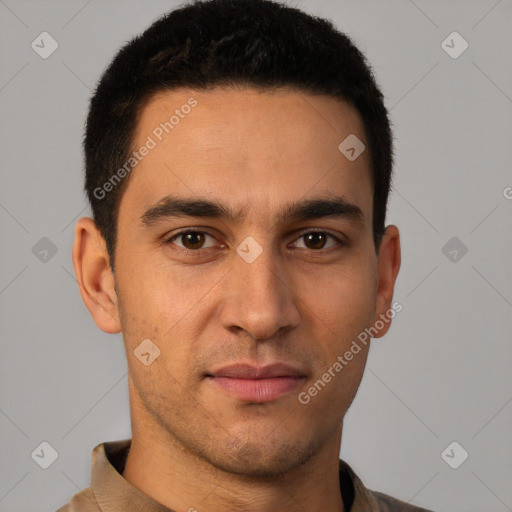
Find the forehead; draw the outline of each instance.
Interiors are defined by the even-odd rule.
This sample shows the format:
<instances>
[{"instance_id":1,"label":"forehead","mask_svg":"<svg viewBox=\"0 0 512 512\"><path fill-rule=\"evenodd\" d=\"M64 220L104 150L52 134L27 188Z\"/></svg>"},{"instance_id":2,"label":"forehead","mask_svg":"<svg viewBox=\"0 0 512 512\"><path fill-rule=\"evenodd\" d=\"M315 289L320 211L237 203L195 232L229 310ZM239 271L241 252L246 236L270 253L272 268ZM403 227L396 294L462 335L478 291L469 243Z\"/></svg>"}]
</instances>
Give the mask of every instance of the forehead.
<instances>
[{"instance_id":1,"label":"forehead","mask_svg":"<svg viewBox=\"0 0 512 512\"><path fill-rule=\"evenodd\" d=\"M150 99L142 110L134 135L133 149L139 153L137 163L131 172L130 181L122 200L135 215L171 193L189 197L209 196L227 203L234 209L256 208L268 215L274 206L279 207L308 195L333 194L342 195L360 207L367 217L371 212L372 191L368 150L351 162L339 149L340 144L349 137L356 137L367 146L361 117L353 107L334 98L285 89L264 93L253 89L232 90L218 89L205 91L178 89L157 94Z\"/></svg>"}]
</instances>

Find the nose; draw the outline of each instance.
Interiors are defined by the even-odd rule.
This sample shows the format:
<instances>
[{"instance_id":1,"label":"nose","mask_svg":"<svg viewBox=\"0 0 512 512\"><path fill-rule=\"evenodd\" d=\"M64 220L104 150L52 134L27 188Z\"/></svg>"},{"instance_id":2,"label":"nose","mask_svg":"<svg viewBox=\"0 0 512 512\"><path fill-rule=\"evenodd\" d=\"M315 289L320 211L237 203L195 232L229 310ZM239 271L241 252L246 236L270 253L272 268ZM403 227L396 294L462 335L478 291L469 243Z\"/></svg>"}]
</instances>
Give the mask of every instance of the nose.
<instances>
[{"instance_id":1,"label":"nose","mask_svg":"<svg viewBox=\"0 0 512 512\"><path fill-rule=\"evenodd\" d=\"M284 330L298 325L300 317L292 282L285 268L285 262L279 261L279 255L267 247L252 261L236 254L233 259L233 269L227 274L224 284L225 295L220 316L223 327L231 331L243 329L255 339L261 340L270 338L280 330Z\"/></svg>"}]
</instances>

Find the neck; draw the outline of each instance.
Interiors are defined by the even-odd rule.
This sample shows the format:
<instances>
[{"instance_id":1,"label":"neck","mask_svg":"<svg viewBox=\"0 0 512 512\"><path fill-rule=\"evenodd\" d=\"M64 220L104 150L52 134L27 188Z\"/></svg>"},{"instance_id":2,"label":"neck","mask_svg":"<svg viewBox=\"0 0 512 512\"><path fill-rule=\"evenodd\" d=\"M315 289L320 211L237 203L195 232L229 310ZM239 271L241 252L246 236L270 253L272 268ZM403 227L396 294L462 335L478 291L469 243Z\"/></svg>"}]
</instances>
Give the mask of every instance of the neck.
<instances>
[{"instance_id":1,"label":"neck","mask_svg":"<svg viewBox=\"0 0 512 512\"><path fill-rule=\"evenodd\" d=\"M175 440L157 430L144 430L144 435L132 426L132 443L123 474L124 478L135 487L161 504L174 511L201 512L274 512L281 509L290 512L303 512L307 510L322 510L326 512L345 512L340 490L338 457L341 440L341 428L321 450L302 465L280 476L268 478L229 473L218 468L187 450ZM153 432L149 437L146 432Z\"/></svg>"},{"instance_id":2,"label":"neck","mask_svg":"<svg viewBox=\"0 0 512 512\"><path fill-rule=\"evenodd\" d=\"M343 424L305 461L280 474L269 476L235 473L220 467L183 444L147 411L137 394L130 389L131 398L130 403L132 426L132 443L122 475L128 482L145 494L172 511L204 512L274 512L281 509L290 512L303 512L307 510L321 510L325 512L345 512L340 489L339 472L339 456Z\"/></svg>"}]
</instances>

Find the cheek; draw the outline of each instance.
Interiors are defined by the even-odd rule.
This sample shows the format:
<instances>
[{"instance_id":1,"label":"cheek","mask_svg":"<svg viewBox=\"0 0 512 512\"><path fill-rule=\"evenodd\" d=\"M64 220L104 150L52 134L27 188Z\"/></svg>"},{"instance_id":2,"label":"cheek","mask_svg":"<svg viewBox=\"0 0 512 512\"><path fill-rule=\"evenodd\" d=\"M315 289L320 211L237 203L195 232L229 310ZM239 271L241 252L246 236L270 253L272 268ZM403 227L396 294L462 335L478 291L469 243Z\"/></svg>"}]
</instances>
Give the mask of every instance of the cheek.
<instances>
[{"instance_id":1,"label":"cheek","mask_svg":"<svg viewBox=\"0 0 512 512\"><path fill-rule=\"evenodd\" d=\"M314 313L311 320L326 332L329 339L339 334L339 338L334 344L338 350L350 337L355 336L371 323L375 306L375 274L369 259L367 263L354 257L353 264L341 265L337 267L332 266L324 272L319 272L315 275L302 278L302 282L297 288L305 291L301 296L301 301L306 305L305 312L310 311Z\"/></svg>"},{"instance_id":2,"label":"cheek","mask_svg":"<svg viewBox=\"0 0 512 512\"><path fill-rule=\"evenodd\" d=\"M145 339L149 338L160 350L159 363L166 368L174 375L184 375L186 370L193 362L195 346L191 341L197 338L198 333L202 332L210 318L209 307L216 294L215 284L220 285L218 276L205 270L200 276L196 271L193 276L190 269L176 271L171 269L166 265L135 273L126 272L119 276L119 295L122 300L121 319L126 347L133 354L133 350Z\"/></svg>"},{"instance_id":3,"label":"cheek","mask_svg":"<svg viewBox=\"0 0 512 512\"><path fill-rule=\"evenodd\" d=\"M123 283L123 298L129 309L130 318L136 321L141 327L148 325L150 330L158 329L159 333L164 333L183 321L190 315L200 302L206 293L213 285L215 281L207 272L200 275L197 271L193 273L187 268L176 269L164 264L148 266L146 261L145 268L141 266L137 272L127 270L121 278Z\"/></svg>"}]
</instances>

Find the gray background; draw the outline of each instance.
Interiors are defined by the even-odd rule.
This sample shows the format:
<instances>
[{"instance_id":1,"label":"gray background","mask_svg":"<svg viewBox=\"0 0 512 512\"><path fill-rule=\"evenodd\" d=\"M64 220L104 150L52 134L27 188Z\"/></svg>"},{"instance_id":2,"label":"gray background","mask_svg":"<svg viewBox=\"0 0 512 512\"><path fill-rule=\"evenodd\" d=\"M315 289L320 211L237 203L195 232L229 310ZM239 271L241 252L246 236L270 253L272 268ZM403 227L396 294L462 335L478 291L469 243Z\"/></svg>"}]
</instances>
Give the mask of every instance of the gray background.
<instances>
[{"instance_id":1,"label":"gray background","mask_svg":"<svg viewBox=\"0 0 512 512\"><path fill-rule=\"evenodd\" d=\"M392 115L396 139L396 175L387 222L399 225L402 237L403 262L394 298L404 305L387 336L373 342L366 372L355 402L346 417L341 456L351 464L367 486L438 511L512 511L512 340L512 231L510 222L512 211L512 156L512 1L378 0L369 1L299 0L291 4L330 19L357 42L372 64ZM0 511L19 512L54 511L90 482L90 452L97 443L130 437L126 364L121 335L108 335L98 330L81 300L74 276L71 257L74 221L89 213L82 189L82 132L90 91L119 46L178 3L170 1L42 1L0 0L0 125L1 163L0 218L2 241L0 277L1 344L0 369ZM60 46L48 59L42 59L30 46L42 31L50 33ZM43 440L52 444L59 456L48 469L42 469L30 456ZM440 43L456 30L470 45L457 59L450 58ZM470 454L458 469L452 469L440 455L455 440ZM58 250L42 261L33 248L45 236ZM449 453L455 461L462 451L458 448ZM442 248L454 236L455 247ZM462 257L461 243L469 250Z\"/></svg>"}]
</instances>

